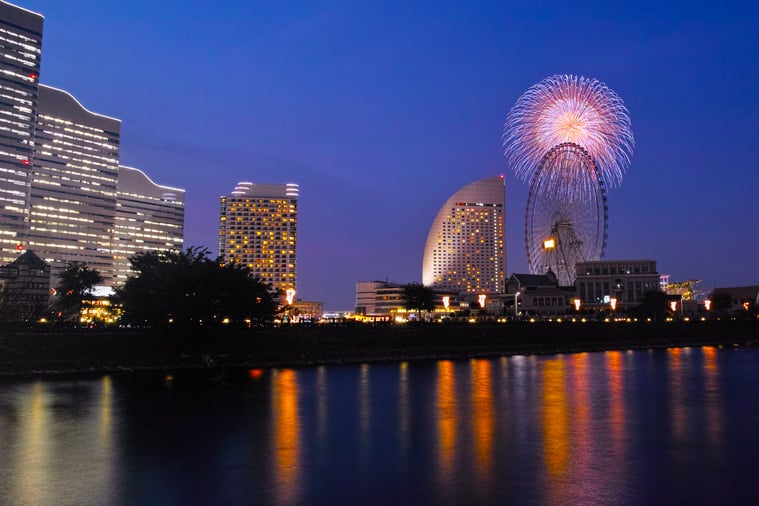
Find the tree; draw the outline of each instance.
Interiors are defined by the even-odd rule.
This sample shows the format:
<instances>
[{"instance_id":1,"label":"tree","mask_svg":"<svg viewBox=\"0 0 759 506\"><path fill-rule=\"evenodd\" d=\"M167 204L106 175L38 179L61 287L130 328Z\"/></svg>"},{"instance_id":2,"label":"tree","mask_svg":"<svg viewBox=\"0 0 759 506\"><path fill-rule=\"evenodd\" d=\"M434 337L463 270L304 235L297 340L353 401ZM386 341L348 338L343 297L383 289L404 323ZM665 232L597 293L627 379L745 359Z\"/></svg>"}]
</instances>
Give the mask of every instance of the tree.
<instances>
[{"instance_id":1,"label":"tree","mask_svg":"<svg viewBox=\"0 0 759 506\"><path fill-rule=\"evenodd\" d=\"M19 314L19 300L22 294L20 290L11 286L10 283L0 284L0 321L3 322L17 321Z\"/></svg>"},{"instance_id":2,"label":"tree","mask_svg":"<svg viewBox=\"0 0 759 506\"><path fill-rule=\"evenodd\" d=\"M733 303L731 294L725 291L721 291L715 293L712 298L712 306L714 313L719 316L724 317L728 316L729 312L732 307Z\"/></svg>"},{"instance_id":3,"label":"tree","mask_svg":"<svg viewBox=\"0 0 759 506\"><path fill-rule=\"evenodd\" d=\"M268 285L253 276L248 268L234 264L222 264L220 259L211 259L207 248L191 247L182 252L162 251L140 252L129 259L135 275L128 278L123 286L115 291L123 305L123 320L128 323L161 328L184 328L217 326L226 321L239 322L246 319L257 320L270 320L274 312L274 305Z\"/></svg>"},{"instance_id":4,"label":"tree","mask_svg":"<svg viewBox=\"0 0 759 506\"><path fill-rule=\"evenodd\" d=\"M435 295L433 289L418 283L411 283L403 286L402 298L404 305L407 309L416 310L420 315L424 311L431 311L435 309Z\"/></svg>"},{"instance_id":5,"label":"tree","mask_svg":"<svg viewBox=\"0 0 759 506\"><path fill-rule=\"evenodd\" d=\"M59 275L57 285L55 286L56 294L52 307L60 319L65 321L70 319L74 320L79 316L83 300L90 296L92 291L93 287L103 281L101 274L96 269L92 269L82 262L68 262L67 265Z\"/></svg>"},{"instance_id":6,"label":"tree","mask_svg":"<svg viewBox=\"0 0 759 506\"><path fill-rule=\"evenodd\" d=\"M666 293L658 290L650 290L643 293L640 304L634 308L632 308L630 312L633 316L645 318L651 318L655 320L664 320L671 312L668 306L669 297Z\"/></svg>"}]
</instances>

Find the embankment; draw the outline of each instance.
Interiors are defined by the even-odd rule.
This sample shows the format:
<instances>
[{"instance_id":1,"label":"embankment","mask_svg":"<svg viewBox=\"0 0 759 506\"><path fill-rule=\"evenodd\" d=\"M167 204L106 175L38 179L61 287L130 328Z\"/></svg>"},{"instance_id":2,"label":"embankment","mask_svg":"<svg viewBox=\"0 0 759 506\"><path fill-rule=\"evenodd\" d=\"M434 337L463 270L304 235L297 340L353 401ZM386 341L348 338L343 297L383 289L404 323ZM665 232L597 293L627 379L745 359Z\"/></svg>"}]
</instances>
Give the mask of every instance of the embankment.
<instances>
[{"instance_id":1,"label":"embankment","mask_svg":"<svg viewBox=\"0 0 759 506\"><path fill-rule=\"evenodd\" d=\"M67 374L240 367L247 368L276 367L384 361L454 359L522 354L544 354L711 345L720 346L750 345L759 343L759 321L719 321L715 322L625 323L535 323L422 325L326 325L254 328L249 330L201 335L186 333L163 334L151 331L88 329L0 332L0 375Z\"/></svg>"}]
</instances>

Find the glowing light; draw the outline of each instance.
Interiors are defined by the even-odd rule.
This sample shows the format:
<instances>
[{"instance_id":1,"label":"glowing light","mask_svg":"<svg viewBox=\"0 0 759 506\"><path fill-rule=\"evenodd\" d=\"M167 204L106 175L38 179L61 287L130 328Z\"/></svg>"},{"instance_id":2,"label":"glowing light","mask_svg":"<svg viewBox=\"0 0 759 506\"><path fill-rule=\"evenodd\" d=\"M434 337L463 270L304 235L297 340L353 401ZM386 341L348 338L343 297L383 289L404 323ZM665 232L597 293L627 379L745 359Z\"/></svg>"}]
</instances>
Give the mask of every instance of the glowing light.
<instances>
[{"instance_id":1,"label":"glowing light","mask_svg":"<svg viewBox=\"0 0 759 506\"><path fill-rule=\"evenodd\" d=\"M291 289L287 289L286 292L286 300L288 305L292 305L294 300L295 294L295 290Z\"/></svg>"},{"instance_id":2,"label":"glowing light","mask_svg":"<svg viewBox=\"0 0 759 506\"><path fill-rule=\"evenodd\" d=\"M258 379L262 377L264 373L263 369L252 369L248 371L248 374L251 379Z\"/></svg>"},{"instance_id":3,"label":"glowing light","mask_svg":"<svg viewBox=\"0 0 759 506\"><path fill-rule=\"evenodd\" d=\"M628 111L620 97L603 83L597 80L573 75L555 75L545 79L529 88L517 101L508 115L503 136L504 154L517 177L526 181L531 179L540 161L549 150L563 143L577 144L587 151L598 167L604 180L612 187L620 185L624 173L630 163L634 140Z\"/></svg>"},{"instance_id":4,"label":"glowing light","mask_svg":"<svg viewBox=\"0 0 759 506\"><path fill-rule=\"evenodd\" d=\"M22 164L25 165L30 165L31 161L27 159L23 159L25 160L22 160Z\"/></svg>"},{"instance_id":5,"label":"glowing light","mask_svg":"<svg viewBox=\"0 0 759 506\"><path fill-rule=\"evenodd\" d=\"M555 248L555 239L551 238L550 238L543 242L543 248L546 249L551 249Z\"/></svg>"},{"instance_id":6,"label":"glowing light","mask_svg":"<svg viewBox=\"0 0 759 506\"><path fill-rule=\"evenodd\" d=\"M581 306L581 299L577 298L575 299L573 299L574 306L576 311L579 311Z\"/></svg>"},{"instance_id":7,"label":"glowing light","mask_svg":"<svg viewBox=\"0 0 759 506\"><path fill-rule=\"evenodd\" d=\"M610 298L610 304L612 311L616 310L617 300L616 298Z\"/></svg>"},{"instance_id":8,"label":"glowing light","mask_svg":"<svg viewBox=\"0 0 759 506\"><path fill-rule=\"evenodd\" d=\"M481 308L483 308L485 307L486 297L488 297L484 294L482 294L478 296L478 301Z\"/></svg>"},{"instance_id":9,"label":"glowing light","mask_svg":"<svg viewBox=\"0 0 759 506\"><path fill-rule=\"evenodd\" d=\"M705 300L704 301L704 306L706 310L706 311L710 311L711 307L712 301L708 299L707 299Z\"/></svg>"},{"instance_id":10,"label":"glowing light","mask_svg":"<svg viewBox=\"0 0 759 506\"><path fill-rule=\"evenodd\" d=\"M677 307L677 301L671 301L670 303L670 307L673 312L676 311Z\"/></svg>"},{"instance_id":11,"label":"glowing light","mask_svg":"<svg viewBox=\"0 0 759 506\"><path fill-rule=\"evenodd\" d=\"M443 304L445 309L448 310L450 305L450 296L443 296L442 299Z\"/></svg>"},{"instance_id":12,"label":"glowing light","mask_svg":"<svg viewBox=\"0 0 759 506\"><path fill-rule=\"evenodd\" d=\"M16 246L16 250L18 251L22 251L23 249L23 245L22 243L18 243Z\"/></svg>"}]
</instances>

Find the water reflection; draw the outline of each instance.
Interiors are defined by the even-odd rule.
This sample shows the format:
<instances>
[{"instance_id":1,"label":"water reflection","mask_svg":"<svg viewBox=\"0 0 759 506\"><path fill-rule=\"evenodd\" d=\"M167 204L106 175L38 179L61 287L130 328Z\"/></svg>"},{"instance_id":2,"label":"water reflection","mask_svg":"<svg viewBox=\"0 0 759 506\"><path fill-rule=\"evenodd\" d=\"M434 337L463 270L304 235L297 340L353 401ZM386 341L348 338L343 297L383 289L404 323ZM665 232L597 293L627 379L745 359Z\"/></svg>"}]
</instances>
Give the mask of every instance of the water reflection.
<instances>
[{"instance_id":1,"label":"water reflection","mask_svg":"<svg viewBox=\"0 0 759 506\"><path fill-rule=\"evenodd\" d=\"M437 365L437 394L438 462L441 483L449 487L454 473L456 457L457 422L457 415L455 379L455 367L452 361L440 361Z\"/></svg>"},{"instance_id":2,"label":"water reflection","mask_svg":"<svg viewBox=\"0 0 759 506\"><path fill-rule=\"evenodd\" d=\"M706 412L706 433L708 442L711 446L716 448L722 446L722 415L723 409L719 387L718 380L719 371L717 357L718 351L716 347L710 346L703 346L702 350L704 361L703 367L704 379L704 403L709 408Z\"/></svg>"},{"instance_id":3,"label":"water reflection","mask_svg":"<svg viewBox=\"0 0 759 506\"><path fill-rule=\"evenodd\" d=\"M75 497L84 492L93 502L107 502L112 495L116 455L114 448L114 420L111 378L107 376L97 381L76 382L68 381L49 382L39 380L7 392L0 391L4 415L11 414L13 423L3 427L0 436L0 455L3 473L0 477L0 504L41 505L61 503L59 497L64 492Z\"/></svg>"},{"instance_id":4,"label":"water reflection","mask_svg":"<svg viewBox=\"0 0 759 506\"><path fill-rule=\"evenodd\" d=\"M613 451L616 456L621 455L623 451L625 432L625 403L623 387L623 362L624 356L621 351L608 351L605 353L609 392L609 419L611 431L611 442Z\"/></svg>"},{"instance_id":5,"label":"water reflection","mask_svg":"<svg viewBox=\"0 0 759 506\"><path fill-rule=\"evenodd\" d=\"M367 444L371 422L371 395L369 371L369 364L363 363L360 367L359 392L359 417L360 429L363 446Z\"/></svg>"},{"instance_id":6,"label":"water reflection","mask_svg":"<svg viewBox=\"0 0 759 506\"><path fill-rule=\"evenodd\" d=\"M542 357L514 357L491 360L452 361L247 371L209 376L178 373L167 384L164 374L103 377L89 379L0 382L0 504L163 504L186 503L223 504L501 504L510 503L549 504L750 503L759 437L756 430L759 409L750 386L759 382L759 350L705 347L691 350L592 353Z\"/></svg>"},{"instance_id":7,"label":"water reflection","mask_svg":"<svg viewBox=\"0 0 759 506\"><path fill-rule=\"evenodd\" d=\"M567 401L565 391L565 381L564 360L544 360L542 371L543 378L542 401L542 427L545 457L545 461L549 474L555 478L563 477L567 470L569 451L569 437Z\"/></svg>"},{"instance_id":8,"label":"water reflection","mask_svg":"<svg viewBox=\"0 0 759 506\"><path fill-rule=\"evenodd\" d=\"M20 424L17 464L14 481L18 488L14 495L19 504L41 504L45 498L45 492L52 478L46 473L50 468L46 463L50 460L51 443L50 424L48 405L48 393L40 380L32 385L30 395L24 397L22 401Z\"/></svg>"},{"instance_id":9,"label":"water reflection","mask_svg":"<svg viewBox=\"0 0 759 506\"><path fill-rule=\"evenodd\" d=\"M590 444L592 435L591 418L591 411L592 401L588 376L589 372L589 358L587 353L572 355L570 360L572 371L571 380L572 384L571 415L572 451L575 455L573 459L581 468L584 473L592 464L592 448ZM585 483L585 486L592 486L592 483Z\"/></svg>"},{"instance_id":10,"label":"water reflection","mask_svg":"<svg viewBox=\"0 0 759 506\"><path fill-rule=\"evenodd\" d=\"M327 375L327 369L324 365L317 367L316 382L317 410L317 435L320 442L324 444L326 440L328 425L328 398Z\"/></svg>"},{"instance_id":11,"label":"water reflection","mask_svg":"<svg viewBox=\"0 0 759 506\"><path fill-rule=\"evenodd\" d=\"M674 440L677 444L681 444L686 436L685 395L683 381L682 356L683 350L679 348L669 348L667 351L669 359L670 387L670 412L672 436Z\"/></svg>"},{"instance_id":12,"label":"water reflection","mask_svg":"<svg viewBox=\"0 0 759 506\"><path fill-rule=\"evenodd\" d=\"M409 442L411 425L410 416L411 405L410 398L408 374L408 362L402 362L399 366L398 395L398 399L399 421L398 426L400 446L400 451L401 455L405 455Z\"/></svg>"},{"instance_id":13,"label":"water reflection","mask_svg":"<svg viewBox=\"0 0 759 506\"><path fill-rule=\"evenodd\" d=\"M300 433L298 409L298 379L295 370L285 369L274 372L272 380L272 424L274 435L272 439L276 490L276 496L279 504L292 504L297 500L299 492L300 468Z\"/></svg>"},{"instance_id":14,"label":"water reflection","mask_svg":"<svg viewBox=\"0 0 759 506\"><path fill-rule=\"evenodd\" d=\"M471 412L473 435L473 443L475 447L477 477L482 481L488 480L491 471L493 444L493 435L495 419L493 404L493 398L491 382L491 362L483 359L470 361L471 371Z\"/></svg>"}]
</instances>

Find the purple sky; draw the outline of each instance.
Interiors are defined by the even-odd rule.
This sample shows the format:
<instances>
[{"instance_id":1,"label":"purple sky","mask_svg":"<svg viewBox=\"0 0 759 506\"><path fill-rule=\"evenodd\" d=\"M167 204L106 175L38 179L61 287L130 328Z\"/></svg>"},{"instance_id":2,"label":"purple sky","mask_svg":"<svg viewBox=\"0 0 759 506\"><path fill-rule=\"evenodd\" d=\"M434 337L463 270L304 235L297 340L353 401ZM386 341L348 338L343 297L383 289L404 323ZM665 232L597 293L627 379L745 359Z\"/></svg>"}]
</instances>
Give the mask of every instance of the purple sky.
<instances>
[{"instance_id":1,"label":"purple sky","mask_svg":"<svg viewBox=\"0 0 759 506\"><path fill-rule=\"evenodd\" d=\"M400 282L420 281L423 249L428 229L439 208L450 195L470 181L503 173L507 179L507 271L526 272L523 227L528 185L516 181L503 159L500 138L508 109L529 86L554 73L580 74L603 81L621 96L630 111L636 144L631 166L620 188L609 191L609 236L606 259L651 258L674 280L703 279L702 288L759 283L759 156L759 8L753 1L616 2L464 1L319 2L132 0L123 3L97 0L19 0L15 3L45 15L41 82L68 90L90 110L122 119L121 163L144 169L156 182L187 189L185 245L204 245L216 255L219 196L229 193L238 181L299 183L298 298L324 301L326 310L353 308L356 281L387 278Z\"/></svg>"}]
</instances>

